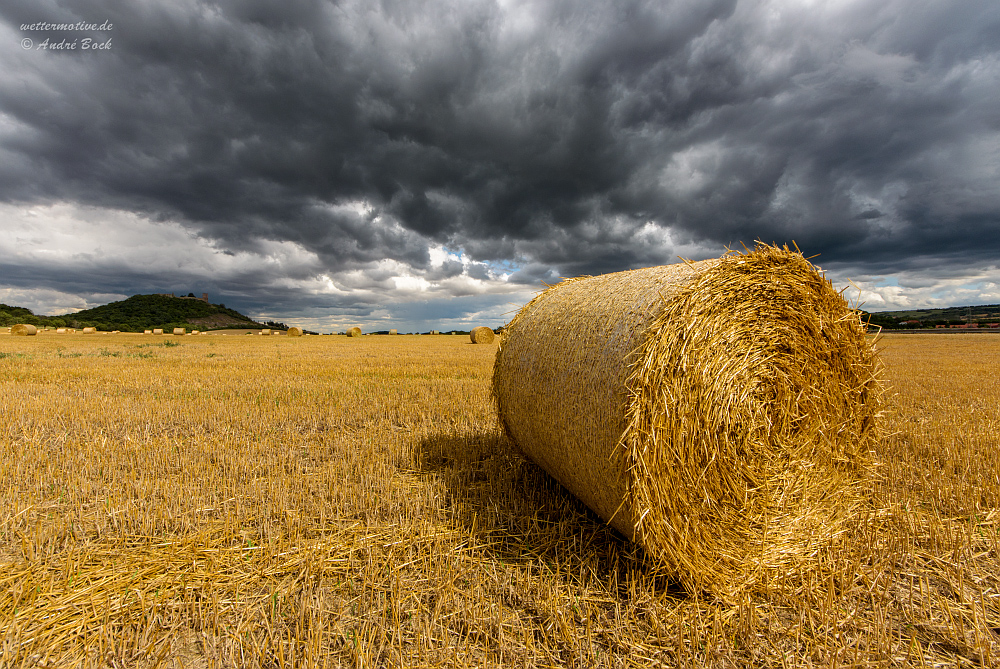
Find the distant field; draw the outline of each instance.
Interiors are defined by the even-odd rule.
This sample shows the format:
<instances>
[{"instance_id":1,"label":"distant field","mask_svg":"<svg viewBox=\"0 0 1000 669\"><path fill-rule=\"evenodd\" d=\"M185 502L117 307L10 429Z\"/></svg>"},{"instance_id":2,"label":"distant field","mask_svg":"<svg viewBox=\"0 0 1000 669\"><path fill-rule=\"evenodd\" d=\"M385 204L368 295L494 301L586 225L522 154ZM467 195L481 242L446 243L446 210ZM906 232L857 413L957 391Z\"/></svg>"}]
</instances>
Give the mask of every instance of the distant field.
<instances>
[{"instance_id":1,"label":"distant field","mask_svg":"<svg viewBox=\"0 0 1000 669\"><path fill-rule=\"evenodd\" d=\"M385 666L607 667L692 666L997 666L1000 662L1000 405L1000 337L887 335L880 340L889 383L887 420L893 434L877 453L881 466L869 484L871 508L825 555L825 581L786 581L737 606L724 606L684 592L643 563L640 554L511 448L497 429L488 387L496 345L471 345L467 337L183 337L46 335L0 339L0 667L57 666L197 667L270 666L366 667Z\"/></svg>"}]
</instances>

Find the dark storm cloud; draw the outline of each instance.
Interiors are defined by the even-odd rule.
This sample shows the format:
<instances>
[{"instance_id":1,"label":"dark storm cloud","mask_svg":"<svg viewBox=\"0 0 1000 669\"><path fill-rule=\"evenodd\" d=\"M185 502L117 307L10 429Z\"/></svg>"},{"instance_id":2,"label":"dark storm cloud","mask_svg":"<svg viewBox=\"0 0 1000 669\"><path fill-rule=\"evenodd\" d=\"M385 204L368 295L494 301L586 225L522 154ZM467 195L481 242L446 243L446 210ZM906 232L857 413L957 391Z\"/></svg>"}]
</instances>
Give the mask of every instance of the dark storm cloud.
<instances>
[{"instance_id":1,"label":"dark storm cloud","mask_svg":"<svg viewBox=\"0 0 1000 669\"><path fill-rule=\"evenodd\" d=\"M996 187L1000 143L999 66L1000 8L995 2L738 3L734 0L678 0L674 2L318 2L23 2L5 2L0 12L8 27L3 56L12 69L1 80L3 119L0 197L7 202L69 201L120 209L179 223L233 251L255 249L260 240L292 241L313 252L330 272L349 270L388 258L449 277L458 267L431 267L428 245L441 244L483 261L515 260L523 267L511 280L530 281L672 261L678 244L711 249L755 240L791 242L831 263L866 265L883 271L994 257L1000 249L1000 193ZM21 23L112 20L113 47L105 53L23 51Z\"/></svg>"}]
</instances>

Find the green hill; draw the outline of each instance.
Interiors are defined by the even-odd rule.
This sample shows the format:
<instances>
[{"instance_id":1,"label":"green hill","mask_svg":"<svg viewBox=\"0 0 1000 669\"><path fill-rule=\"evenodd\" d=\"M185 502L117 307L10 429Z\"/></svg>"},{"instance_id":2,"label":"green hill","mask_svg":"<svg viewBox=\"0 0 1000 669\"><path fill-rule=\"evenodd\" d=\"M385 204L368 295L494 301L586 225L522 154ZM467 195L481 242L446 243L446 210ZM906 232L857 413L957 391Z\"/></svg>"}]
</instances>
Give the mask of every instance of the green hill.
<instances>
[{"instance_id":1,"label":"green hill","mask_svg":"<svg viewBox=\"0 0 1000 669\"><path fill-rule=\"evenodd\" d=\"M57 316L36 316L28 309L0 304L0 326L7 326L17 323L26 323L38 326L83 328L95 327L103 331L141 332L147 329L184 327L190 329L208 330L232 328L255 328L263 326L235 310L198 299L157 295L136 295L127 299L74 313Z\"/></svg>"},{"instance_id":2,"label":"green hill","mask_svg":"<svg viewBox=\"0 0 1000 669\"><path fill-rule=\"evenodd\" d=\"M24 323L38 325L35 321L39 319L30 310L25 308L12 306L0 303L0 326L8 326L19 323Z\"/></svg>"},{"instance_id":3,"label":"green hill","mask_svg":"<svg viewBox=\"0 0 1000 669\"><path fill-rule=\"evenodd\" d=\"M971 323L990 323L1000 322L1000 305L990 305L968 306L928 309L888 311L873 313L862 312L871 324L890 329L932 328L938 325L955 325Z\"/></svg>"}]
</instances>

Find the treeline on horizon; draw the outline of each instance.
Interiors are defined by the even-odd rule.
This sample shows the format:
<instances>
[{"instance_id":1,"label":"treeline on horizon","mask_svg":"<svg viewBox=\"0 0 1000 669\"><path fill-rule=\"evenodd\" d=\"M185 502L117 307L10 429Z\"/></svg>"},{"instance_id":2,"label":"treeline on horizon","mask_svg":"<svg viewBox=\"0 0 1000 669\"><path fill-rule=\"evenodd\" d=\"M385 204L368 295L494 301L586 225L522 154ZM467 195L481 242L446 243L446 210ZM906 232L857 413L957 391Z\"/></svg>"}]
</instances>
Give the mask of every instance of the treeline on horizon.
<instances>
[{"instance_id":1,"label":"treeline on horizon","mask_svg":"<svg viewBox=\"0 0 1000 669\"><path fill-rule=\"evenodd\" d=\"M876 326L885 329L917 329L956 325L979 324L1000 322L1000 304L968 306L928 309L889 311L871 313L861 310L862 317L871 326Z\"/></svg>"},{"instance_id":2,"label":"treeline on horizon","mask_svg":"<svg viewBox=\"0 0 1000 669\"><path fill-rule=\"evenodd\" d=\"M20 323L53 328L73 328L94 327L102 331L142 332L147 329L180 327L205 330L238 327L253 328L265 326L222 304L211 304L201 300L160 295L136 295L124 300L74 313L56 316L38 316L27 308L0 304L0 326L6 327ZM216 327L203 323L191 323L192 319L202 319L217 315L229 316L227 324ZM282 323L269 322L268 326L277 329L288 329Z\"/></svg>"},{"instance_id":3,"label":"treeline on horizon","mask_svg":"<svg viewBox=\"0 0 1000 669\"><path fill-rule=\"evenodd\" d=\"M222 304L212 304L202 300L153 294L155 295L136 295L126 299L74 313L55 316L42 316L34 314L30 309L0 303L0 327L7 327L20 323L53 328L73 328L94 327L102 331L142 332L147 329L184 327L188 329L265 328L288 330L287 324L275 321L258 322ZM976 323L1000 322L1000 304L927 309L873 312L860 310L863 320L872 326L888 329L915 329ZM192 319L203 319L216 315L227 316L225 324L195 323ZM457 334L468 334L467 331L451 330ZM370 334L389 334L386 330Z\"/></svg>"}]
</instances>

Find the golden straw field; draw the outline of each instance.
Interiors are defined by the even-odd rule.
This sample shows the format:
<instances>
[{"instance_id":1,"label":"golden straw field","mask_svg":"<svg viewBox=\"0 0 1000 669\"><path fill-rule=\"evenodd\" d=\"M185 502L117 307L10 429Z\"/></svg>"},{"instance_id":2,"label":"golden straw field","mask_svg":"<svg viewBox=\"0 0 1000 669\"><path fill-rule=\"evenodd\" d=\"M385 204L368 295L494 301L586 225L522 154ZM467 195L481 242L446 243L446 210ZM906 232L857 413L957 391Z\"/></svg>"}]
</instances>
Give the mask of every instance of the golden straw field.
<instances>
[{"instance_id":1,"label":"golden straw field","mask_svg":"<svg viewBox=\"0 0 1000 669\"><path fill-rule=\"evenodd\" d=\"M509 445L498 428L489 388L496 345L472 345L467 336L260 337L40 334L34 337L0 336L0 667L301 667L1000 666L1000 335L886 335L878 343L885 366L887 438L877 446L877 470L865 486L868 509L814 559L824 567L808 576L784 579L734 605L685 591L646 562L640 553Z\"/></svg>"}]
</instances>

